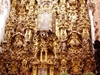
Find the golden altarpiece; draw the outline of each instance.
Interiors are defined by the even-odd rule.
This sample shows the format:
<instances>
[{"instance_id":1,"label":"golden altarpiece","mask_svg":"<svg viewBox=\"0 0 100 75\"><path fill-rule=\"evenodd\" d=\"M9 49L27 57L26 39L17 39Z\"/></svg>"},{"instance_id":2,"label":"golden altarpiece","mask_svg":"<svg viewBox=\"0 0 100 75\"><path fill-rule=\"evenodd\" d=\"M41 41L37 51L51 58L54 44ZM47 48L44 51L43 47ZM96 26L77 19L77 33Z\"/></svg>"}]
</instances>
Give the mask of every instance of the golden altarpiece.
<instances>
[{"instance_id":1,"label":"golden altarpiece","mask_svg":"<svg viewBox=\"0 0 100 75\"><path fill-rule=\"evenodd\" d=\"M4 40L1 44L2 50L2 52L0 56L0 66L2 75L69 75L82 75L86 73L87 72L93 72L95 67L94 62L92 47L91 38L91 31L89 15L88 16L87 1L85 0L11 0L11 9L10 14L7 20L5 29Z\"/></svg>"}]
</instances>

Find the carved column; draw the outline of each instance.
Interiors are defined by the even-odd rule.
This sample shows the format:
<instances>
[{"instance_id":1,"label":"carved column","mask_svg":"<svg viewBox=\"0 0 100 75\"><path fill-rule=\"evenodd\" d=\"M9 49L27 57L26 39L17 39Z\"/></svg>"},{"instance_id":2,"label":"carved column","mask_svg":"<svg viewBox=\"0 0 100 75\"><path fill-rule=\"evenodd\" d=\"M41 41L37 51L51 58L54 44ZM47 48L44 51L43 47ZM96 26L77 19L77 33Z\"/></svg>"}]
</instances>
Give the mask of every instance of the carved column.
<instances>
[{"instance_id":1,"label":"carved column","mask_svg":"<svg viewBox=\"0 0 100 75\"><path fill-rule=\"evenodd\" d=\"M32 75L37 75L37 66L34 65L32 71Z\"/></svg>"},{"instance_id":2,"label":"carved column","mask_svg":"<svg viewBox=\"0 0 100 75\"><path fill-rule=\"evenodd\" d=\"M46 69L46 74L45 75L49 74L47 73L48 71L47 70L47 66Z\"/></svg>"},{"instance_id":3,"label":"carved column","mask_svg":"<svg viewBox=\"0 0 100 75\"><path fill-rule=\"evenodd\" d=\"M45 61L47 61L47 51L45 51Z\"/></svg>"},{"instance_id":4,"label":"carved column","mask_svg":"<svg viewBox=\"0 0 100 75\"><path fill-rule=\"evenodd\" d=\"M52 65L50 68L50 75L54 75L54 67Z\"/></svg>"},{"instance_id":5,"label":"carved column","mask_svg":"<svg viewBox=\"0 0 100 75\"><path fill-rule=\"evenodd\" d=\"M40 51L40 61L42 61L42 52L44 51Z\"/></svg>"},{"instance_id":6,"label":"carved column","mask_svg":"<svg viewBox=\"0 0 100 75\"><path fill-rule=\"evenodd\" d=\"M38 75L40 75L40 68L38 66Z\"/></svg>"}]
</instances>

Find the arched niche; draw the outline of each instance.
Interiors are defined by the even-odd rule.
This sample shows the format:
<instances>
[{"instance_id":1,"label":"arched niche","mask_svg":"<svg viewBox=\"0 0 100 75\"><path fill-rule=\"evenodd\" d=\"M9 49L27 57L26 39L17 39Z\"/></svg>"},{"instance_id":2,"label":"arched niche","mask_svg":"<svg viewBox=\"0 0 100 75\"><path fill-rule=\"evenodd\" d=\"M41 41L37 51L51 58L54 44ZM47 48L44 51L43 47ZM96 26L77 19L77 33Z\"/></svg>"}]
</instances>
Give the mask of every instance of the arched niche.
<instances>
[{"instance_id":1,"label":"arched niche","mask_svg":"<svg viewBox=\"0 0 100 75\"><path fill-rule=\"evenodd\" d=\"M78 32L73 32L69 35L68 40L68 45L71 45L69 46L74 47L79 46L80 48L81 42L81 38L80 34L76 33Z\"/></svg>"},{"instance_id":2,"label":"arched niche","mask_svg":"<svg viewBox=\"0 0 100 75\"><path fill-rule=\"evenodd\" d=\"M13 50L17 50L21 48L22 48L24 42L24 38L23 34L18 32L19 33L14 34L11 39L12 48Z\"/></svg>"},{"instance_id":3,"label":"arched niche","mask_svg":"<svg viewBox=\"0 0 100 75\"><path fill-rule=\"evenodd\" d=\"M46 31L50 30L50 17L51 17L49 13L47 12L42 12L44 13L40 14L40 25L39 30L48 30Z\"/></svg>"},{"instance_id":4,"label":"arched niche","mask_svg":"<svg viewBox=\"0 0 100 75\"><path fill-rule=\"evenodd\" d=\"M46 30L46 31L51 30L52 32L52 27L53 15L53 11L51 11L52 7L50 3L46 2L42 4L41 3L38 14L38 17L37 24L38 22L37 29L41 31Z\"/></svg>"}]
</instances>

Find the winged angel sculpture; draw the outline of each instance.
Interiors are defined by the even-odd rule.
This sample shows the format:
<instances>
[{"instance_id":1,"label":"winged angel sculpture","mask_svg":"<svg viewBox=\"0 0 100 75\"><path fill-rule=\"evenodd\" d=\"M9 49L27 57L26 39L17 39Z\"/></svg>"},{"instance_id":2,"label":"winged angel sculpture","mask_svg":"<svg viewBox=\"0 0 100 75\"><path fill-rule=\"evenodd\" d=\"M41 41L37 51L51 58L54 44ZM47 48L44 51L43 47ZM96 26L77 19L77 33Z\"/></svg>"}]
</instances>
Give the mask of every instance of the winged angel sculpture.
<instances>
[{"instance_id":1,"label":"winged angel sculpture","mask_svg":"<svg viewBox=\"0 0 100 75\"><path fill-rule=\"evenodd\" d=\"M0 0L0 43L2 39L3 40L4 33L5 27L5 23L9 14L10 10L10 0ZM0 50L1 52L1 48Z\"/></svg>"}]
</instances>

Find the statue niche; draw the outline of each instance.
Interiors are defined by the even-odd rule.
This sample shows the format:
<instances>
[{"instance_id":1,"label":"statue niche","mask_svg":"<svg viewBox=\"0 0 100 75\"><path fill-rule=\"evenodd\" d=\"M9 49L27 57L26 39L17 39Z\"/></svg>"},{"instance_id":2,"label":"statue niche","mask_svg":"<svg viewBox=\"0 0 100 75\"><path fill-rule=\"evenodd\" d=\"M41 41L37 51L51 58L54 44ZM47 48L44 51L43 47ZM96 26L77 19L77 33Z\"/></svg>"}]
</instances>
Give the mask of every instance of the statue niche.
<instances>
[{"instance_id":1,"label":"statue niche","mask_svg":"<svg viewBox=\"0 0 100 75\"><path fill-rule=\"evenodd\" d=\"M40 75L46 75L46 69L45 68L41 68L40 71Z\"/></svg>"},{"instance_id":2,"label":"statue niche","mask_svg":"<svg viewBox=\"0 0 100 75\"><path fill-rule=\"evenodd\" d=\"M50 14L46 12L42 12L44 13L40 14L40 28L38 29L43 30L48 30L46 31L50 30Z\"/></svg>"},{"instance_id":3,"label":"statue niche","mask_svg":"<svg viewBox=\"0 0 100 75\"><path fill-rule=\"evenodd\" d=\"M15 33L17 34L13 35L12 40L13 47L11 47L15 50L19 50L18 49L22 48L23 44L23 42L24 38L23 40L24 36L20 33Z\"/></svg>"},{"instance_id":4,"label":"statue niche","mask_svg":"<svg viewBox=\"0 0 100 75\"><path fill-rule=\"evenodd\" d=\"M31 41L32 39L33 34L32 36L33 32L32 29L28 28L29 29L25 29L25 41Z\"/></svg>"},{"instance_id":5,"label":"statue niche","mask_svg":"<svg viewBox=\"0 0 100 75\"><path fill-rule=\"evenodd\" d=\"M75 32L71 33L71 35L69 37L68 42L69 46L73 47L71 48L76 47L80 47L81 43L81 38L79 34Z\"/></svg>"},{"instance_id":6,"label":"statue niche","mask_svg":"<svg viewBox=\"0 0 100 75\"><path fill-rule=\"evenodd\" d=\"M52 25L51 27L52 23L51 25L52 21L51 23L52 19L52 10L51 12L52 8L52 7L50 3L47 2L43 3L40 7L40 8L39 12L40 10L38 18L39 23L38 27L40 31L47 30L45 31L51 30L52 32Z\"/></svg>"},{"instance_id":7,"label":"statue niche","mask_svg":"<svg viewBox=\"0 0 100 75\"><path fill-rule=\"evenodd\" d=\"M74 75L81 75L82 73L81 69L82 70L81 64L81 60L77 57L79 56L75 56L71 61L72 65L71 74Z\"/></svg>"},{"instance_id":8,"label":"statue niche","mask_svg":"<svg viewBox=\"0 0 100 75\"><path fill-rule=\"evenodd\" d=\"M30 75L31 74L27 65L27 63L28 63L26 59L23 59L22 62L20 75Z\"/></svg>"}]
</instances>

